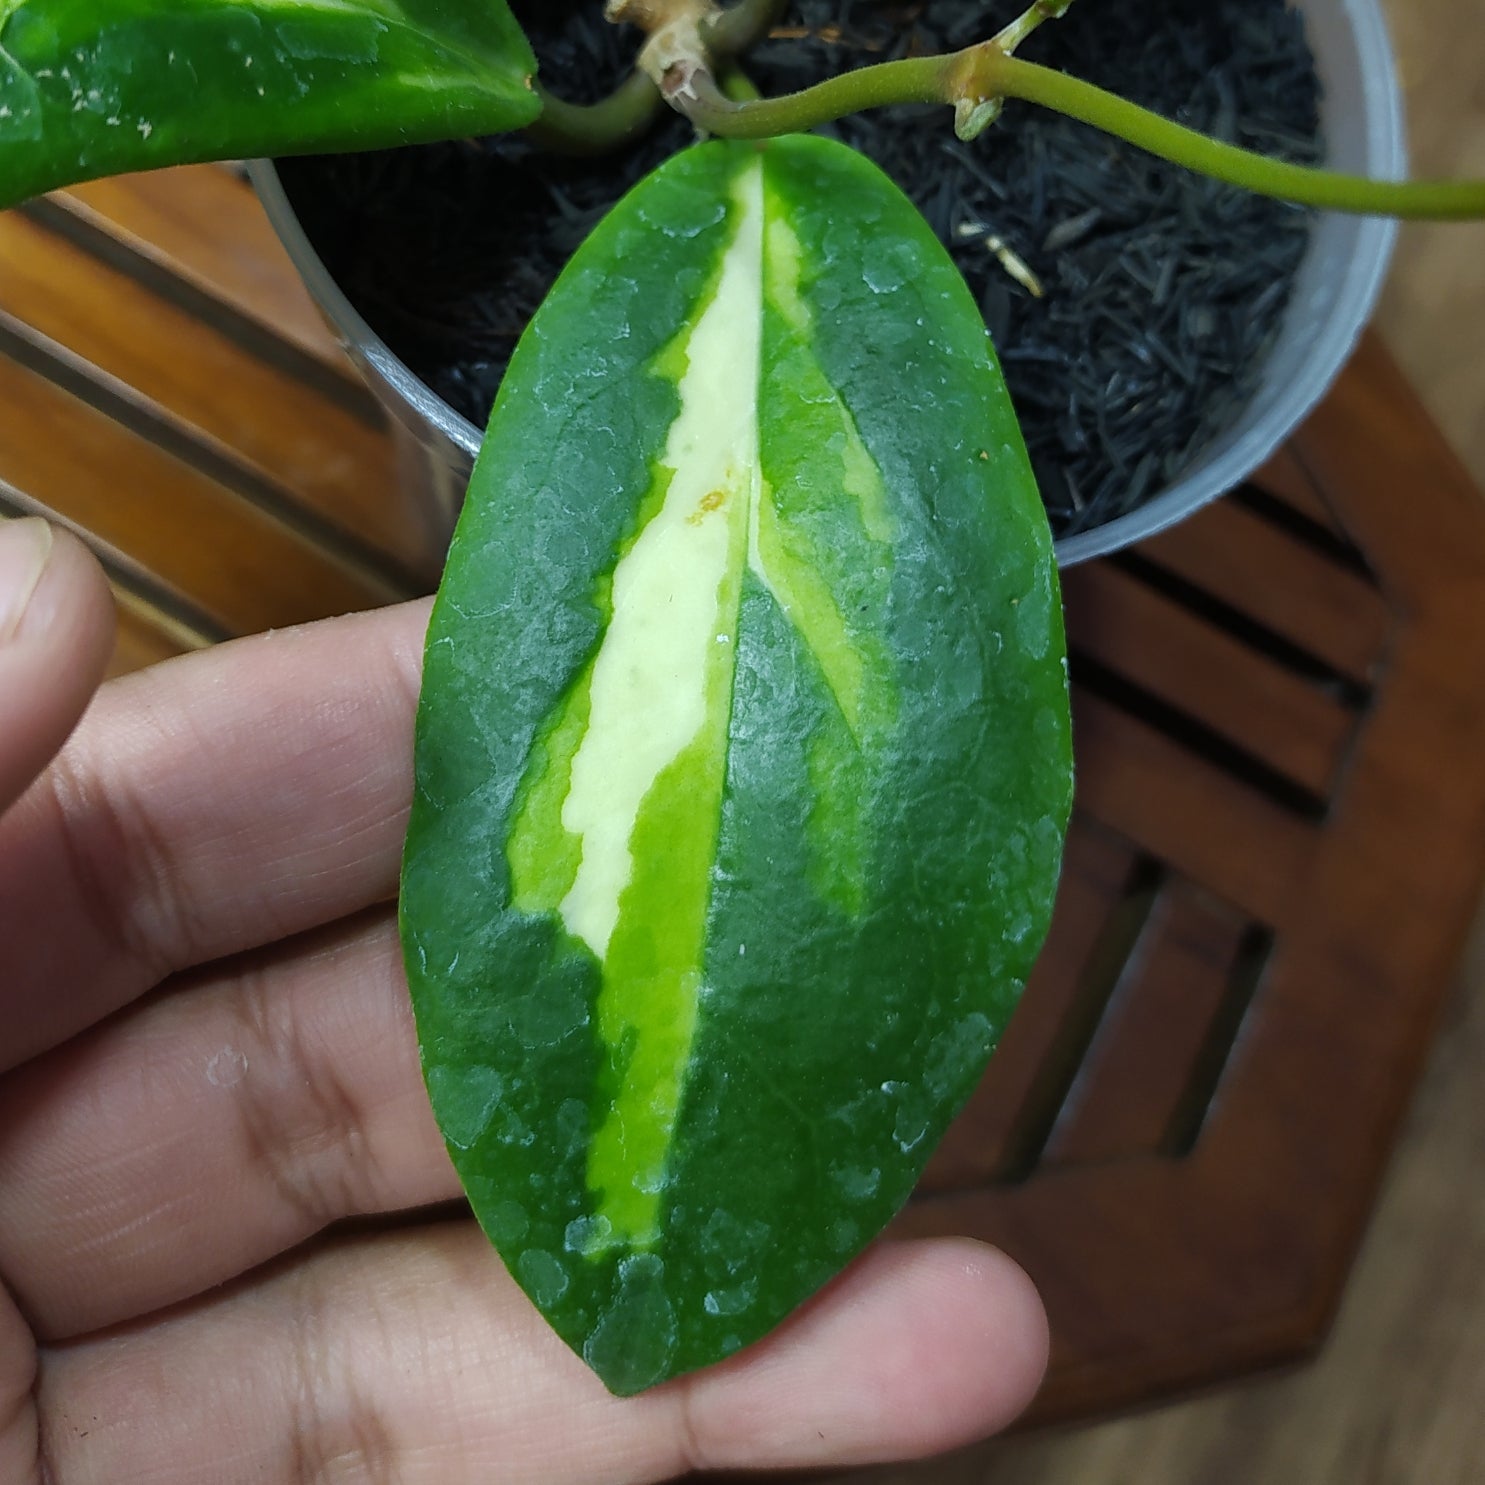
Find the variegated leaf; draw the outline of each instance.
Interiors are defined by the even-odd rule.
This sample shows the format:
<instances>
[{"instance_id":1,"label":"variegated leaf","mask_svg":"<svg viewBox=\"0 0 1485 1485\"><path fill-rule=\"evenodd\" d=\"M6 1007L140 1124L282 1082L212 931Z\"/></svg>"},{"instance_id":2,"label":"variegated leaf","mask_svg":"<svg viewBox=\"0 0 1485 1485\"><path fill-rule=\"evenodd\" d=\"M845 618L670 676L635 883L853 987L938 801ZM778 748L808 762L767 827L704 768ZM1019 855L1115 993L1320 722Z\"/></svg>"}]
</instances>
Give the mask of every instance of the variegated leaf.
<instances>
[{"instance_id":1,"label":"variegated leaf","mask_svg":"<svg viewBox=\"0 0 1485 1485\"><path fill-rule=\"evenodd\" d=\"M265 154L372 148L501 131L531 123L540 108L530 84L536 61L503 0L96 0L0 0L0 207L78 180L155 166Z\"/></svg>"},{"instance_id":2,"label":"variegated leaf","mask_svg":"<svg viewBox=\"0 0 1485 1485\"><path fill-rule=\"evenodd\" d=\"M1050 539L1006 394L973 302L949 259L902 195L859 155L820 139L792 138L762 148L709 144L680 155L632 193L579 252L520 345L493 416L429 635L402 909L407 960L432 1101L477 1214L520 1284L613 1390L627 1393L728 1354L768 1329L862 1248L905 1199L936 1139L977 1080L1042 941L1055 885L1071 785L1062 626Z\"/></svg>"}]
</instances>

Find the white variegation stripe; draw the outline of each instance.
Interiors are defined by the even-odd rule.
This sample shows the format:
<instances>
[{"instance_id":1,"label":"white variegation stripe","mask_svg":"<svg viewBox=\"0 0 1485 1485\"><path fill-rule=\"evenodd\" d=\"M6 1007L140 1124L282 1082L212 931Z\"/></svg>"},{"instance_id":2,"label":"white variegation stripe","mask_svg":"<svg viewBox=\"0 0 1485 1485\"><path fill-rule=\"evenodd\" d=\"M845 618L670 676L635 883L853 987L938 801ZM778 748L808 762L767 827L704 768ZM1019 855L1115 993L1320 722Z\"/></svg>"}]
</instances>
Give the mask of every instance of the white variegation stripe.
<instances>
[{"instance_id":1,"label":"white variegation stripe","mask_svg":"<svg viewBox=\"0 0 1485 1485\"><path fill-rule=\"evenodd\" d=\"M582 841L582 864L560 911L568 929L603 959L618 918L620 897L633 872L630 843L639 809L658 776L693 741L706 719L706 668L711 647L733 642L737 615L718 612L740 501L749 513L756 502L758 479L757 412L762 300L762 164L745 169L738 182L739 224L722 264L716 292L692 331L686 348L687 368L678 386L680 409L661 460L673 472L663 505L613 572L612 615L593 670L589 726L573 761L570 790L562 811L562 825Z\"/></svg>"},{"instance_id":2,"label":"white variegation stripe","mask_svg":"<svg viewBox=\"0 0 1485 1485\"><path fill-rule=\"evenodd\" d=\"M519 814L511 846L516 901L530 911L552 911L604 968L595 1022L618 1082L590 1137L587 1177L597 1205L581 1246L594 1256L613 1247L644 1247L658 1240L671 1147L688 1071L705 968L705 917L726 772L731 696L744 570L772 597L816 662L845 724L844 745L857 755L887 713L878 655L853 614L850 621L811 556L810 539L785 525L766 482L760 448L763 339L769 306L782 310L795 336L808 344L811 317L801 293L802 247L787 223L769 217L762 158L743 163L734 181L730 227L709 295L654 369L674 382L678 408L660 456L651 512L613 569L607 588L608 621L590 668L566 700ZM881 478L844 404L813 358L806 358L807 391L828 426L818 456L796 472L855 509L862 537L886 563L891 524ZM850 912L860 905L860 847L848 827L860 800L831 797L821 815L835 822L829 849L849 859L820 877L827 895ZM858 775L853 760L829 758L829 737L808 742L827 790ZM648 830L643 864L636 861L636 842Z\"/></svg>"}]
</instances>

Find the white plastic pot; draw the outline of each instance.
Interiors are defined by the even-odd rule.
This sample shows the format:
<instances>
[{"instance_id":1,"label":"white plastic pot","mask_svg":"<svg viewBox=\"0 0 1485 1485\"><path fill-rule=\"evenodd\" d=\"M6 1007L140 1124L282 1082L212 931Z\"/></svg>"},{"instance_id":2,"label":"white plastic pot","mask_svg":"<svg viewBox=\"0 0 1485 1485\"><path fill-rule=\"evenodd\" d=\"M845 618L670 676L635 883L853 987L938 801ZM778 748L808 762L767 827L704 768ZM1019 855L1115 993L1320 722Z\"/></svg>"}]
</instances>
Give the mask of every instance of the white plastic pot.
<instances>
[{"instance_id":1,"label":"white plastic pot","mask_svg":"<svg viewBox=\"0 0 1485 1485\"><path fill-rule=\"evenodd\" d=\"M1127 547L1173 524L1237 485L1265 463L1322 398L1348 359L1377 302L1396 237L1395 222L1329 213L1320 215L1278 339L1267 362L1261 388L1237 422L1205 451L1181 478L1121 517L1057 543L1062 566ZM271 220L315 299L394 422L404 482L427 520L431 550L441 550L452 528L482 432L420 382L368 325L330 276L306 237L270 161L255 162L250 171ZM1303 10L1323 89L1322 118L1331 169L1383 179L1398 179L1406 173L1406 150L1401 102L1381 0L1304 0Z\"/></svg>"}]
</instances>

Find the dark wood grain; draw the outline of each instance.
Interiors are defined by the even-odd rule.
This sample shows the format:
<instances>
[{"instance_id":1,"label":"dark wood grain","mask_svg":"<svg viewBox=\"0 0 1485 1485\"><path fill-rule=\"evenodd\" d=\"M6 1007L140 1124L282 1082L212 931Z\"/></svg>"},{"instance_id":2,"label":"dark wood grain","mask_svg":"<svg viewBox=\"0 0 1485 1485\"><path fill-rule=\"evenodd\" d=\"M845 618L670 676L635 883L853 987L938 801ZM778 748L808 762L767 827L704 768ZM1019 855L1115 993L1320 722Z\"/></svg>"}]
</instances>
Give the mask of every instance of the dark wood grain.
<instances>
[{"instance_id":1,"label":"dark wood grain","mask_svg":"<svg viewBox=\"0 0 1485 1485\"><path fill-rule=\"evenodd\" d=\"M1354 574L1298 537L1281 560L1255 560L1281 547L1283 531L1247 510L1202 514L1154 554L1253 613L1367 684L1366 698L1306 849L1273 858L1283 890L1255 893L1249 880L1273 828L1233 832L1233 786L1210 773L1177 803L1174 784L1151 812L1150 737L1108 727L1106 717L1081 730L1085 807L1177 872L1188 904L1179 935L1163 947L1147 933L1082 1067L1037 1169L1016 1182L925 1194L899 1222L901 1232L969 1231L1007 1247L1040 1282L1052 1316L1055 1358L1034 1421L1115 1409L1306 1355L1319 1344L1334 1312L1485 875L1485 506L1374 339L1289 450L1375 578ZM1187 1116L1173 1141L1167 1117L1184 1057L1216 1093L1199 1123ZM1173 745L1161 751L1162 771L1190 773ZM1174 645L1168 684L1178 694L1186 661ZM1203 858L1191 843L1216 836L1215 858ZM1317 575L1308 591L1292 590L1307 570ZM1212 1000L1228 961L1226 998Z\"/></svg>"},{"instance_id":2,"label":"dark wood grain","mask_svg":"<svg viewBox=\"0 0 1485 1485\"><path fill-rule=\"evenodd\" d=\"M1043 1157L1048 1164L1071 1165L1140 1156L1153 1152L1180 1153L1186 1142L1178 1133L1200 1067L1202 1050L1218 1023L1240 961L1245 924L1240 916L1200 891L1180 882L1162 892L1127 962L1125 975L1107 1007L1051 1132Z\"/></svg>"},{"instance_id":3,"label":"dark wood grain","mask_svg":"<svg viewBox=\"0 0 1485 1485\"><path fill-rule=\"evenodd\" d=\"M1033 1169L1093 1031L1152 902L1151 884L1143 880L1140 859L1127 840L1107 832L1080 815L1071 827L1051 934L1029 982L1026 995L981 1086L936 1153L923 1177L923 1191L960 1190Z\"/></svg>"},{"instance_id":4,"label":"dark wood grain","mask_svg":"<svg viewBox=\"0 0 1485 1485\"><path fill-rule=\"evenodd\" d=\"M1134 841L1182 875L1202 883L1257 922L1270 925L1284 916L1309 867L1320 836L1314 825L1226 772L1219 763L1193 752L1149 720L1075 688L1073 706L1079 806L1098 822Z\"/></svg>"},{"instance_id":5,"label":"dark wood grain","mask_svg":"<svg viewBox=\"0 0 1485 1485\"><path fill-rule=\"evenodd\" d=\"M118 611L115 649L110 661L108 674L113 677L139 670L186 652L193 648L161 615L132 603L129 595L115 589L115 599Z\"/></svg>"},{"instance_id":6,"label":"dark wood grain","mask_svg":"<svg viewBox=\"0 0 1485 1485\"><path fill-rule=\"evenodd\" d=\"M1298 513L1339 535L1344 535L1335 515L1312 479L1291 448L1286 446L1271 458L1255 476L1254 482L1270 494L1288 504Z\"/></svg>"}]
</instances>

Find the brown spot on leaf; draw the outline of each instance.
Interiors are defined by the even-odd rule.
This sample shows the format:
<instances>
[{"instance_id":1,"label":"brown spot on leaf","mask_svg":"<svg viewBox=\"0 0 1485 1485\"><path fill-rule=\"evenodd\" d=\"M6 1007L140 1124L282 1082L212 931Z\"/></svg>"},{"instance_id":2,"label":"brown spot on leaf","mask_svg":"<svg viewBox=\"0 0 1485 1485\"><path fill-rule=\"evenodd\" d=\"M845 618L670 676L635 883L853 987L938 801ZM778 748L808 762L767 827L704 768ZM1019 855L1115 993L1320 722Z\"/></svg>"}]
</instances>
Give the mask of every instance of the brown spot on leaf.
<instances>
[{"instance_id":1,"label":"brown spot on leaf","mask_svg":"<svg viewBox=\"0 0 1485 1485\"><path fill-rule=\"evenodd\" d=\"M702 498L697 509L688 519L688 523L694 526L699 525L707 514L721 509L727 500L727 492L720 489L714 489Z\"/></svg>"}]
</instances>

